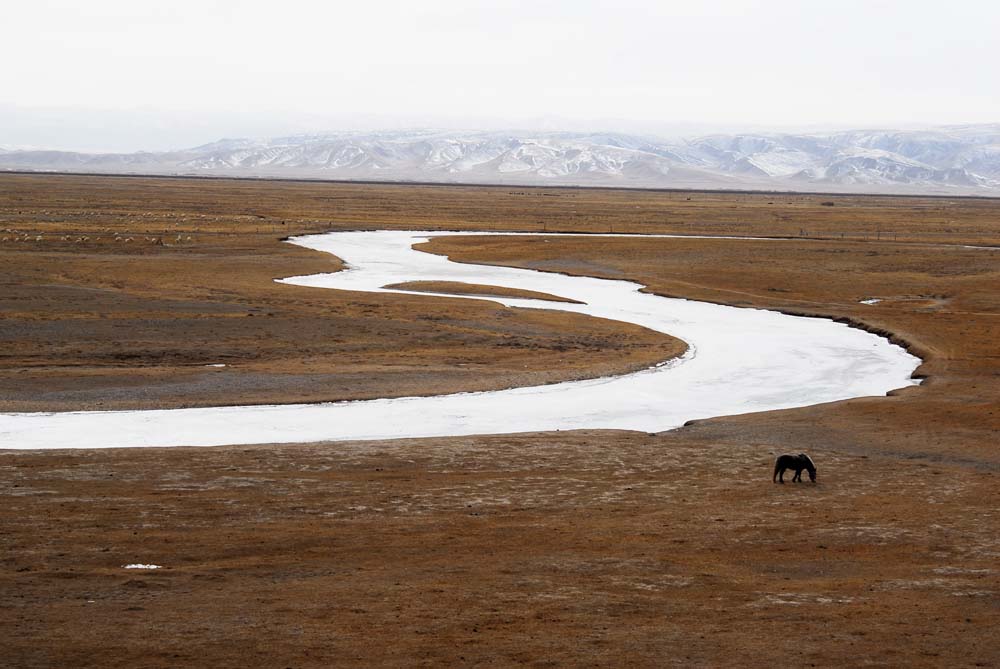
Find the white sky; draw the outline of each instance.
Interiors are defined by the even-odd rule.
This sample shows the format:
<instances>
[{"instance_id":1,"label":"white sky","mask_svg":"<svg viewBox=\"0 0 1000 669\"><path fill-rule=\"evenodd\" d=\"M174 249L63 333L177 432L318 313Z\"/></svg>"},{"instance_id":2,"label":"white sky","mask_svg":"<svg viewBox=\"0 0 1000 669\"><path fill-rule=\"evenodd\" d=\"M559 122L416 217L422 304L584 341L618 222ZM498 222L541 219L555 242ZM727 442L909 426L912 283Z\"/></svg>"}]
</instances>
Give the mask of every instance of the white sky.
<instances>
[{"instance_id":1,"label":"white sky","mask_svg":"<svg viewBox=\"0 0 1000 669\"><path fill-rule=\"evenodd\" d=\"M3 0L0 45L0 146L60 144L68 148L167 148L228 136L385 125L522 126L541 123L628 129L629 122L727 127L828 125L861 126L1000 121L1000 0L845 0L663 0L656 2L393 0L344 1L260 0Z\"/></svg>"}]
</instances>

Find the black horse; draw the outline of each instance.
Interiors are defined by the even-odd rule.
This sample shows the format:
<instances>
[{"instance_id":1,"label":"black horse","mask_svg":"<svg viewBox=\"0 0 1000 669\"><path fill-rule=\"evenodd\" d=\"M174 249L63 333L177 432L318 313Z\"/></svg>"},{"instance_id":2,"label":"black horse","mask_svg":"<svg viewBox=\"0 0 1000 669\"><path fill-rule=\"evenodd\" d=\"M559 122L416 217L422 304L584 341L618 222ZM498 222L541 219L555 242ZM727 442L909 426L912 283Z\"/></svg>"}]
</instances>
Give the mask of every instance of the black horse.
<instances>
[{"instance_id":1,"label":"black horse","mask_svg":"<svg viewBox=\"0 0 1000 669\"><path fill-rule=\"evenodd\" d=\"M803 468L808 471L809 477L812 482L816 482L816 468L810 457L804 453L801 453L796 455L788 454L781 455L776 458L772 482L784 483L783 479L783 475L786 469L791 469L796 470L792 482L800 482Z\"/></svg>"}]
</instances>

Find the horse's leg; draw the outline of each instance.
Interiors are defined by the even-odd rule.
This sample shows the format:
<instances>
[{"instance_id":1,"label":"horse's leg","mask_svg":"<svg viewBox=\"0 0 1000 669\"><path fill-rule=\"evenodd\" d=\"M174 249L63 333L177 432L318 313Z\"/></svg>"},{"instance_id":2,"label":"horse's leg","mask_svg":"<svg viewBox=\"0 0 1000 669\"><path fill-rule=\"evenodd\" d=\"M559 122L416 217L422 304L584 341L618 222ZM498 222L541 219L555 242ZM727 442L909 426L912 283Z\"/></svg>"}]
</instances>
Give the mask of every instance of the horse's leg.
<instances>
[{"instance_id":1,"label":"horse's leg","mask_svg":"<svg viewBox=\"0 0 1000 669\"><path fill-rule=\"evenodd\" d=\"M781 467L778 471L778 483L784 484L783 478L783 475L785 471L785 467Z\"/></svg>"},{"instance_id":2,"label":"horse's leg","mask_svg":"<svg viewBox=\"0 0 1000 669\"><path fill-rule=\"evenodd\" d=\"M801 474L802 470L800 469L796 469L795 474L793 477L792 482L800 482L801 480Z\"/></svg>"}]
</instances>

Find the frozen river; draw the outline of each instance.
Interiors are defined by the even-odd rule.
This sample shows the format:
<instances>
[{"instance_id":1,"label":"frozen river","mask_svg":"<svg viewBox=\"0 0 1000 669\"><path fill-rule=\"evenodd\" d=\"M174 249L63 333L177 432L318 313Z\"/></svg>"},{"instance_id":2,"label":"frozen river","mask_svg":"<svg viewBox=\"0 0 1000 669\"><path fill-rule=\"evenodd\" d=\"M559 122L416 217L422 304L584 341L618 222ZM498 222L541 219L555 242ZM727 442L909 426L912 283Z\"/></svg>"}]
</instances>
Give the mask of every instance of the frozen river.
<instances>
[{"instance_id":1,"label":"frozen river","mask_svg":"<svg viewBox=\"0 0 1000 669\"><path fill-rule=\"evenodd\" d=\"M409 281L456 281L538 291L572 299L583 304L509 298L488 298L512 307L557 309L633 323L683 339L690 347L684 356L659 367L615 377L489 392L334 403L131 411L0 414L0 448L27 449L217 445L442 436L604 428L656 431L679 427L687 420L788 408L866 396L880 396L893 389L917 383L910 376L921 360L881 337L825 319L794 317L770 311L722 306L641 293L636 283L458 263L411 248L429 237L456 233L379 231L330 233L293 239L292 243L337 255L349 265L347 271L282 279L285 283L354 291L391 292L382 286Z\"/></svg>"}]
</instances>

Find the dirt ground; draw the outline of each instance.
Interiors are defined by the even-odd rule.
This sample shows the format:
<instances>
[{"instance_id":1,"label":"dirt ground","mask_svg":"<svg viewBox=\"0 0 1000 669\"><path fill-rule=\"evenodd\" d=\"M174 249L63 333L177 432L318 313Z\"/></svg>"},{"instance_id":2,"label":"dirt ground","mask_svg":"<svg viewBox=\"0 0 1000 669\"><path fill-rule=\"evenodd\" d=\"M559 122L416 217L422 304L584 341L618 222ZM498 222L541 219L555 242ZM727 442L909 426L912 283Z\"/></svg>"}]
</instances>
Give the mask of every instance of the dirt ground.
<instances>
[{"instance_id":1,"label":"dirt ground","mask_svg":"<svg viewBox=\"0 0 1000 669\"><path fill-rule=\"evenodd\" d=\"M761 666L997 666L1000 662L1000 514L997 478L1000 474L1000 252L961 246L1000 245L1000 201L537 189L420 187L0 176L5 228L86 226L88 210L139 230L135 208L146 202L163 221L170 212L199 211L212 220L189 232L225 240L258 224L237 217L261 215L264 226L319 230L342 227L488 228L736 234L794 238L782 241L642 240L438 239L426 247L458 259L638 280L657 293L839 318L894 337L924 358L925 385L884 397L708 420L668 433L570 432L464 438L217 448L34 452L0 451L0 652L10 666ZM260 277L305 273L304 259L328 268L333 262L275 242L264 260L255 255L266 243L218 243L211 262L261 262ZM87 254L73 246L46 257L0 241L5 295L25 295L41 262L75 269ZM407 319L415 299L365 296L379 315L349 333L359 352ZM130 253L100 253L105 271L73 274L75 287L108 275L146 286L133 297L142 306L154 294ZM819 484L771 484L774 455L805 450L818 462ZM501 329L488 320L496 306L476 301L469 328ZM207 296L212 304L246 303L267 291L226 287L239 296ZM59 293L46 296L55 322L77 318ZM3 333L33 317L4 304ZM596 348L590 364L619 364L614 348ZM432 370L447 349L427 346L420 355ZM160 299L204 274L158 287ZM375 368L371 392L393 386ZM554 355L543 360L553 374L568 373ZM481 346L486 360L504 347L487 339ZM427 376L444 387L469 380ZM130 563L163 565L157 570L123 569ZM198 263L176 260L178 277ZM126 352L141 338L128 335L119 347ZM269 228L249 237L279 239Z\"/></svg>"}]
</instances>

